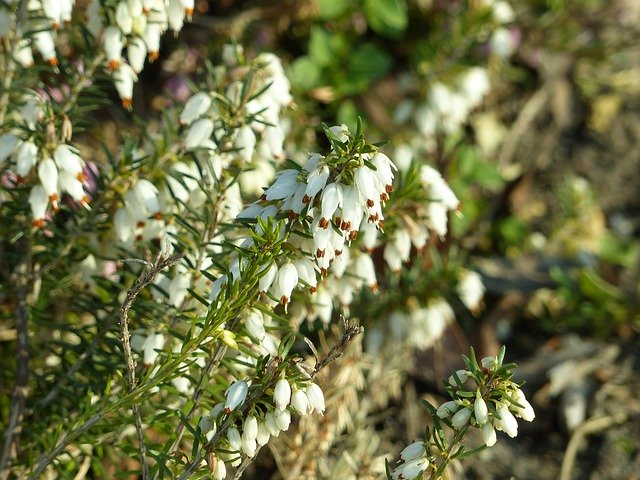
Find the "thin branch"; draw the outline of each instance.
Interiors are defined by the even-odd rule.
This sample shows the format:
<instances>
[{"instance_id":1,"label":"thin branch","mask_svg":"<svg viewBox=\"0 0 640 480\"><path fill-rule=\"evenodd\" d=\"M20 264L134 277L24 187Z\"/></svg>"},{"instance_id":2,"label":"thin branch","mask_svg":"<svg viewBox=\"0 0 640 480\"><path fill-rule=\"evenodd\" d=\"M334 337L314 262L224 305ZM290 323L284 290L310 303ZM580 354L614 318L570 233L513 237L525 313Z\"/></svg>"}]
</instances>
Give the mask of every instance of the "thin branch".
<instances>
[{"instance_id":1,"label":"thin branch","mask_svg":"<svg viewBox=\"0 0 640 480\"><path fill-rule=\"evenodd\" d=\"M626 413L620 413L616 415L600 417L589 419L577 428L572 435L563 458L560 476L560 480L570 480L573 468L578 451L585 437L590 434L606 429L614 425L623 423L627 418Z\"/></svg>"},{"instance_id":2,"label":"thin branch","mask_svg":"<svg viewBox=\"0 0 640 480\"><path fill-rule=\"evenodd\" d=\"M364 327L354 322L350 322L343 318L342 322L344 330L343 334L339 342L333 346L324 358L317 363L313 371L312 376L313 377L332 362L342 356L343 352L356 337L364 331Z\"/></svg>"},{"instance_id":3,"label":"thin branch","mask_svg":"<svg viewBox=\"0 0 640 480\"><path fill-rule=\"evenodd\" d=\"M17 456L17 447L21 430L28 390L29 376L28 330L30 313L27 298L29 288L32 283L33 274L31 266L31 243L28 239L23 246L25 255L16 266L11 276L9 285L13 286L13 294L15 306L15 316L17 336L16 361L16 383L13 391L9 413L9 420L4 433L4 443L0 463L0 479L4 480L9 477L11 461Z\"/></svg>"},{"instance_id":4,"label":"thin branch","mask_svg":"<svg viewBox=\"0 0 640 480\"><path fill-rule=\"evenodd\" d=\"M184 255L183 253L166 257L160 252L154 262L144 274L140 276L133 287L128 291L124 301L120 309L120 322L121 338L127 370L127 378L131 392L136 389L135 367L135 363L130 343L130 334L128 326L128 312L139 293L152 282L159 272L168 267L178 262ZM149 475L146 457L146 448L140 412L138 403L137 402L132 405L139 445L140 459L142 466L142 476L143 480L147 479Z\"/></svg>"}]
</instances>

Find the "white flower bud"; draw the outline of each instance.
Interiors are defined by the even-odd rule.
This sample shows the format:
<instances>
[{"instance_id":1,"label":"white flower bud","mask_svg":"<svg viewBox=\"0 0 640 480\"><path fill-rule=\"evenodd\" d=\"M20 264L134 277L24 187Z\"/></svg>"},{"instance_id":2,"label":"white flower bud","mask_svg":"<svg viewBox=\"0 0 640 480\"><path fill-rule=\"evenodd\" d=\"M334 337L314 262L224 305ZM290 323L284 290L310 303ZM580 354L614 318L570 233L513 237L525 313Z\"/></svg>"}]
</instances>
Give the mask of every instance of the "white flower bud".
<instances>
[{"instance_id":1,"label":"white flower bud","mask_svg":"<svg viewBox=\"0 0 640 480\"><path fill-rule=\"evenodd\" d=\"M452 400L444 403L437 409L436 413L439 418L447 418L453 413L457 412L460 406L456 401Z\"/></svg>"},{"instance_id":2,"label":"white flower bud","mask_svg":"<svg viewBox=\"0 0 640 480\"><path fill-rule=\"evenodd\" d=\"M146 337L142 344L143 357L143 361L144 365L148 366L153 364L157 358L159 354L158 350L161 350L164 344L164 338L163 334L159 333L152 333Z\"/></svg>"},{"instance_id":3,"label":"white flower bud","mask_svg":"<svg viewBox=\"0 0 640 480\"><path fill-rule=\"evenodd\" d=\"M217 456L213 474L213 476L214 480L223 480L225 479L227 475L226 466L223 460L218 457Z\"/></svg>"},{"instance_id":4,"label":"white flower bud","mask_svg":"<svg viewBox=\"0 0 640 480\"><path fill-rule=\"evenodd\" d=\"M407 462L419 457L423 456L426 452L424 442L420 441L417 441L405 447L402 451L400 455L401 459Z\"/></svg>"},{"instance_id":5,"label":"white flower bud","mask_svg":"<svg viewBox=\"0 0 640 480\"><path fill-rule=\"evenodd\" d=\"M521 389L517 389L514 395L514 399L518 404L522 405L522 408L512 405L511 408L517 416L521 418L526 421L530 422L535 419L535 413L533 408L526 398L524 394Z\"/></svg>"},{"instance_id":6,"label":"white flower bud","mask_svg":"<svg viewBox=\"0 0 640 480\"><path fill-rule=\"evenodd\" d=\"M133 18L130 12L128 4L129 2L125 1L121 1L118 5L116 9L115 16L115 20L118 27L119 27L123 34L128 35L132 32L133 26Z\"/></svg>"},{"instance_id":7,"label":"white flower bud","mask_svg":"<svg viewBox=\"0 0 640 480\"><path fill-rule=\"evenodd\" d=\"M501 418L495 422L495 427L503 431L513 438L517 435L518 426L517 421L508 408L506 404L501 404L497 410L497 412L500 417Z\"/></svg>"},{"instance_id":8,"label":"white flower bud","mask_svg":"<svg viewBox=\"0 0 640 480\"><path fill-rule=\"evenodd\" d=\"M113 72L113 77L116 88L121 99L123 107L128 109L131 108L132 103L133 87L134 83L138 78L136 74L129 64L124 63L120 63L116 70Z\"/></svg>"},{"instance_id":9,"label":"white flower bud","mask_svg":"<svg viewBox=\"0 0 640 480\"><path fill-rule=\"evenodd\" d=\"M266 422L258 421L256 441L259 446L263 446L267 444L271 435L267 426Z\"/></svg>"},{"instance_id":10,"label":"white flower bud","mask_svg":"<svg viewBox=\"0 0 640 480\"><path fill-rule=\"evenodd\" d=\"M275 421L278 427L282 431L287 431L290 425L291 420L291 416L289 410L276 410L274 413Z\"/></svg>"},{"instance_id":11,"label":"white flower bud","mask_svg":"<svg viewBox=\"0 0 640 480\"><path fill-rule=\"evenodd\" d=\"M25 141L16 150L15 154L16 168L16 174L21 177L26 177L36 163L38 150L35 144L29 141Z\"/></svg>"},{"instance_id":12,"label":"white flower bud","mask_svg":"<svg viewBox=\"0 0 640 480\"><path fill-rule=\"evenodd\" d=\"M278 436L280 432L280 428L279 428L276 420L275 411L270 411L265 414L265 425L267 430L270 435L274 436Z\"/></svg>"},{"instance_id":13,"label":"white flower bud","mask_svg":"<svg viewBox=\"0 0 640 480\"><path fill-rule=\"evenodd\" d=\"M290 301L291 295L298 282L298 274L296 268L291 262L288 262L283 265L280 268L277 275L276 282L279 288L280 296L281 294L280 301L285 307L285 311Z\"/></svg>"},{"instance_id":14,"label":"white flower bud","mask_svg":"<svg viewBox=\"0 0 640 480\"><path fill-rule=\"evenodd\" d=\"M121 62L121 56L124 45L124 38L120 29L116 26L111 25L105 29L103 35L103 47L106 54L108 68L113 70L117 69Z\"/></svg>"},{"instance_id":15,"label":"white flower bud","mask_svg":"<svg viewBox=\"0 0 640 480\"><path fill-rule=\"evenodd\" d=\"M160 40L162 32L162 25L159 23L149 22L145 30L143 35L145 42L147 46L148 54L150 62L154 61L158 58L159 54Z\"/></svg>"},{"instance_id":16,"label":"white flower bud","mask_svg":"<svg viewBox=\"0 0 640 480\"><path fill-rule=\"evenodd\" d=\"M261 293L268 291L272 284L275 279L278 269L277 265L273 262L269 267L265 274L261 277L258 283L258 291Z\"/></svg>"},{"instance_id":17,"label":"white flower bud","mask_svg":"<svg viewBox=\"0 0 640 480\"><path fill-rule=\"evenodd\" d=\"M468 270L463 270L457 286L457 292L464 305L473 312L479 308L484 295L485 289L481 276L476 272Z\"/></svg>"},{"instance_id":18,"label":"white flower bud","mask_svg":"<svg viewBox=\"0 0 640 480\"><path fill-rule=\"evenodd\" d=\"M192 150L202 146L206 141L210 139L214 129L214 124L212 120L208 118L203 118L192 124L186 134L185 141L185 148L188 150Z\"/></svg>"},{"instance_id":19,"label":"white flower bud","mask_svg":"<svg viewBox=\"0 0 640 480\"><path fill-rule=\"evenodd\" d=\"M254 415L249 415L245 420L243 424L243 431L242 436L243 440L254 440L257 438L258 428L258 424L257 420Z\"/></svg>"},{"instance_id":20,"label":"white flower bud","mask_svg":"<svg viewBox=\"0 0 640 480\"><path fill-rule=\"evenodd\" d=\"M428 468L429 464L429 460L423 457L419 457L412 460L408 462L402 466L402 470L399 478L406 479L413 479Z\"/></svg>"},{"instance_id":21,"label":"white flower bud","mask_svg":"<svg viewBox=\"0 0 640 480\"><path fill-rule=\"evenodd\" d=\"M147 54L147 48L145 43L143 39L139 37L135 37L130 40L127 46L127 56L130 64L132 68L135 73L140 73L143 69Z\"/></svg>"},{"instance_id":22,"label":"white flower bud","mask_svg":"<svg viewBox=\"0 0 640 480\"><path fill-rule=\"evenodd\" d=\"M40 181L49 197L52 202L58 199L59 197L57 189L58 185L58 171L54 161L50 158L46 158L39 163L38 168L38 174Z\"/></svg>"},{"instance_id":23,"label":"white flower bud","mask_svg":"<svg viewBox=\"0 0 640 480\"><path fill-rule=\"evenodd\" d=\"M251 309L245 317L245 325L250 335L251 335L261 341L263 340L266 334L264 325L264 321L262 313L256 309Z\"/></svg>"},{"instance_id":24,"label":"white flower bud","mask_svg":"<svg viewBox=\"0 0 640 480\"><path fill-rule=\"evenodd\" d=\"M476 421L478 425L483 425L487 422L488 416L488 409L486 403L478 391L476 394L476 398L474 404L474 412Z\"/></svg>"},{"instance_id":25,"label":"white flower bud","mask_svg":"<svg viewBox=\"0 0 640 480\"><path fill-rule=\"evenodd\" d=\"M289 404L291 400L291 387L289 383L285 378L280 378L276 384L274 390L274 402L278 410L284 410Z\"/></svg>"},{"instance_id":26,"label":"white flower bud","mask_svg":"<svg viewBox=\"0 0 640 480\"><path fill-rule=\"evenodd\" d=\"M229 442L231 449L236 451L240 451L242 446L242 439L239 431L234 425L227 430L227 438Z\"/></svg>"},{"instance_id":27,"label":"white flower bud","mask_svg":"<svg viewBox=\"0 0 640 480\"><path fill-rule=\"evenodd\" d=\"M291 399L291 405L299 414L303 415L309 413L310 407L308 399L304 391L296 389L293 393Z\"/></svg>"},{"instance_id":28,"label":"white flower bud","mask_svg":"<svg viewBox=\"0 0 640 480\"><path fill-rule=\"evenodd\" d=\"M322 414L325 409L325 402L324 395L321 388L315 383L310 383L306 388L305 392L309 403L312 409Z\"/></svg>"},{"instance_id":29,"label":"white flower bud","mask_svg":"<svg viewBox=\"0 0 640 480\"><path fill-rule=\"evenodd\" d=\"M58 61L55 49L54 37L51 31L45 31L38 31L33 34L33 40L37 49L40 53L45 61L54 66L58 64Z\"/></svg>"},{"instance_id":30,"label":"white flower bud","mask_svg":"<svg viewBox=\"0 0 640 480\"><path fill-rule=\"evenodd\" d=\"M470 408L465 407L457 412L453 417L451 421L454 429L458 430L465 426L468 422L471 416L472 412Z\"/></svg>"},{"instance_id":31,"label":"white flower bud","mask_svg":"<svg viewBox=\"0 0 640 480\"><path fill-rule=\"evenodd\" d=\"M278 173L275 181L264 193L263 197L266 201L283 199L292 195L296 190L298 181L297 180L298 171L294 169L287 169Z\"/></svg>"},{"instance_id":32,"label":"white flower bud","mask_svg":"<svg viewBox=\"0 0 640 480\"><path fill-rule=\"evenodd\" d=\"M212 102L210 95L206 92L200 92L195 94L188 99L180 116L180 123L184 125L189 125L208 111L211 106Z\"/></svg>"},{"instance_id":33,"label":"white flower bud","mask_svg":"<svg viewBox=\"0 0 640 480\"><path fill-rule=\"evenodd\" d=\"M19 138L12 134L6 134L0 135L0 167L10 155L12 155L18 146L20 142Z\"/></svg>"},{"instance_id":34,"label":"white flower bud","mask_svg":"<svg viewBox=\"0 0 640 480\"><path fill-rule=\"evenodd\" d=\"M225 413L229 414L244 402L246 398L248 391L248 383L244 381L236 381L227 389L226 394L227 396L225 404Z\"/></svg>"},{"instance_id":35,"label":"white flower bud","mask_svg":"<svg viewBox=\"0 0 640 480\"><path fill-rule=\"evenodd\" d=\"M497 441L497 436L494 428L491 423L487 422L482 426L481 430L483 441L487 447L494 446Z\"/></svg>"},{"instance_id":36,"label":"white flower bud","mask_svg":"<svg viewBox=\"0 0 640 480\"><path fill-rule=\"evenodd\" d=\"M42 227L44 224L44 219L47 209L49 201L48 196L41 185L36 185L31 190L29 198L29 203L31 208L33 219L33 225L38 228Z\"/></svg>"},{"instance_id":37,"label":"white flower bud","mask_svg":"<svg viewBox=\"0 0 640 480\"><path fill-rule=\"evenodd\" d=\"M342 205L342 190L340 184L336 183L331 183L324 188L321 199L321 219L318 225L325 230L328 226L330 221L338 207Z\"/></svg>"},{"instance_id":38,"label":"white flower bud","mask_svg":"<svg viewBox=\"0 0 640 480\"><path fill-rule=\"evenodd\" d=\"M449 378L447 382L451 385L457 386L459 381L461 383L459 384L464 384L468 379L471 374L468 370L460 369L453 373Z\"/></svg>"},{"instance_id":39,"label":"white flower bud","mask_svg":"<svg viewBox=\"0 0 640 480\"><path fill-rule=\"evenodd\" d=\"M235 146L239 149L239 154L242 159L243 160L248 163L252 160L256 143L256 139L255 135L253 131L249 125L243 125L238 131L235 142Z\"/></svg>"}]
</instances>

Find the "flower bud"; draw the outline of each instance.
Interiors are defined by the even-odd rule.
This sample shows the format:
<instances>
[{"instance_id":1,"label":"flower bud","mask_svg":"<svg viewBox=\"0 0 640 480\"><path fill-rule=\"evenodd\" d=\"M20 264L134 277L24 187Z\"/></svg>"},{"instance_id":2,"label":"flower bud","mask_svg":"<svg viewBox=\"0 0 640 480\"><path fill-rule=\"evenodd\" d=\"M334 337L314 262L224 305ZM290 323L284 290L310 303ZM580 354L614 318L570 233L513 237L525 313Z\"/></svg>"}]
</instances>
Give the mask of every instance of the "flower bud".
<instances>
[{"instance_id":1,"label":"flower bud","mask_svg":"<svg viewBox=\"0 0 640 480\"><path fill-rule=\"evenodd\" d=\"M495 425L498 429L503 431L513 438L517 435L518 426L517 421L513 415L505 404L501 404L497 411L500 418Z\"/></svg>"},{"instance_id":2,"label":"flower bud","mask_svg":"<svg viewBox=\"0 0 640 480\"><path fill-rule=\"evenodd\" d=\"M246 398L248 391L248 383L244 381L236 381L227 389L226 393L227 397L224 410L226 414L230 413L240 405L243 403Z\"/></svg>"},{"instance_id":3,"label":"flower bud","mask_svg":"<svg viewBox=\"0 0 640 480\"><path fill-rule=\"evenodd\" d=\"M476 394L476 398L474 404L474 412L476 421L478 425L483 425L487 422L488 416L488 409L486 403L478 391Z\"/></svg>"},{"instance_id":4,"label":"flower bud","mask_svg":"<svg viewBox=\"0 0 640 480\"><path fill-rule=\"evenodd\" d=\"M451 421L454 429L458 430L465 426L469 420L472 412L470 408L466 407L457 412L453 417Z\"/></svg>"},{"instance_id":5,"label":"flower bud","mask_svg":"<svg viewBox=\"0 0 640 480\"><path fill-rule=\"evenodd\" d=\"M277 410L284 410L288 406L291 399L291 387L289 383L286 379L282 378L276 383L274 391L274 400Z\"/></svg>"},{"instance_id":6,"label":"flower bud","mask_svg":"<svg viewBox=\"0 0 640 480\"><path fill-rule=\"evenodd\" d=\"M324 395L321 388L315 383L310 383L307 387L305 391L308 401L313 410L315 410L322 414L325 409L325 402Z\"/></svg>"},{"instance_id":7,"label":"flower bud","mask_svg":"<svg viewBox=\"0 0 640 480\"><path fill-rule=\"evenodd\" d=\"M302 415L309 413L310 407L308 399L304 391L296 389L293 393L291 399L291 405L296 411Z\"/></svg>"},{"instance_id":8,"label":"flower bud","mask_svg":"<svg viewBox=\"0 0 640 480\"><path fill-rule=\"evenodd\" d=\"M426 452L424 442L420 441L417 441L409 445L404 448L400 455L401 459L407 462L419 457L423 456Z\"/></svg>"},{"instance_id":9,"label":"flower bud","mask_svg":"<svg viewBox=\"0 0 640 480\"><path fill-rule=\"evenodd\" d=\"M497 441L497 436L494 428L491 423L488 422L483 425L481 429L483 441L487 447L493 446Z\"/></svg>"},{"instance_id":10,"label":"flower bud","mask_svg":"<svg viewBox=\"0 0 640 480\"><path fill-rule=\"evenodd\" d=\"M439 406L436 412L437 416L442 419L447 418L453 413L457 412L460 406L456 401L452 400L446 402Z\"/></svg>"}]
</instances>

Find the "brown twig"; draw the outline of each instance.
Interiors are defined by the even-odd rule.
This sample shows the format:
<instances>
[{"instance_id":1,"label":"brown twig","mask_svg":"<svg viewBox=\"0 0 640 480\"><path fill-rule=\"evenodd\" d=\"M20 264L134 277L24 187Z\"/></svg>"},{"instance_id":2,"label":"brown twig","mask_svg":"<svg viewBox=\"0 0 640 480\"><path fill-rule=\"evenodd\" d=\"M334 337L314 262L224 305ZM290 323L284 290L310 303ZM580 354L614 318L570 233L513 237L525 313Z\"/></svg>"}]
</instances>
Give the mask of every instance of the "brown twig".
<instances>
[{"instance_id":1,"label":"brown twig","mask_svg":"<svg viewBox=\"0 0 640 480\"><path fill-rule=\"evenodd\" d=\"M590 434L606 429L614 425L623 423L627 418L627 413L620 413L616 415L593 418L588 420L578 427L573 433L566 449L563 459L559 480L570 480L572 475L573 468L578 451L585 437Z\"/></svg>"},{"instance_id":2,"label":"brown twig","mask_svg":"<svg viewBox=\"0 0 640 480\"><path fill-rule=\"evenodd\" d=\"M4 480L9 477L11 460L17 456L17 446L19 439L28 391L29 373L28 331L30 313L27 299L29 288L33 283L33 275L31 261L31 243L28 237L23 246L25 254L10 276L9 283L13 288L17 337L16 362L16 383L12 395L8 423L4 432L4 443L0 463L0 479Z\"/></svg>"},{"instance_id":3,"label":"brown twig","mask_svg":"<svg viewBox=\"0 0 640 480\"><path fill-rule=\"evenodd\" d=\"M144 274L140 276L133 287L128 291L124 301L120 309L120 322L121 338L127 370L127 379L131 392L136 389L135 364L130 343L130 334L128 326L128 312L139 293L152 282L159 272L168 267L178 262L184 255L183 253L167 257L163 253L159 253L155 260ZM134 403L132 407L139 444L140 460L142 467L142 476L143 480L147 479L149 474L146 459L146 448L140 412L138 403Z\"/></svg>"}]
</instances>

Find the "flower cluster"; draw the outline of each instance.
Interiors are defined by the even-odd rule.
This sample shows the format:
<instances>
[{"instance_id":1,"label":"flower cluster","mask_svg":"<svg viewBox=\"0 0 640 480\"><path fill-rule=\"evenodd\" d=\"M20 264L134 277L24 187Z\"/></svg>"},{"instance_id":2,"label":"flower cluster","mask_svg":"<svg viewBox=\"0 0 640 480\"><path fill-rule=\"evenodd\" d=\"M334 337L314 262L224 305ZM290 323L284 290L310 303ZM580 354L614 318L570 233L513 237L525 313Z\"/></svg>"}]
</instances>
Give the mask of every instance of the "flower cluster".
<instances>
[{"instance_id":1,"label":"flower cluster","mask_svg":"<svg viewBox=\"0 0 640 480\"><path fill-rule=\"evenodd\" d=\"M111 72L114 82L125 108L131 107L133 85L137 80L137 74L141 72L147 59L152 63L159 55L161 37L169 28L176 33L182 29L185 19L190 20L194 9L194 0L121 0L105 6L98 0L91 0L86 9L88 29L101 44L106 58L106 67ZM126 48L126 60L122 54Z\"/></svg>"},{"instance_id":2,"label":"flower cluster","mask_svg":"<svg viewBox=\"0 0 640 480\"><path fill-rule=\"evenodd\" d=\"M85 188L87 180L85 169L85 163L76 149L66 142L69 135L62 132L60 141L57 140L53 123L47 123L47 140L44 144L38 134L45 118L45 98L35 92L24 94L23 104L14 116L20 127L0 135L0 169L10 172L6 178L16 187L30 186L29 200L34 226L39 228L45 225L47 215L58 211L64 196L79 205L88 206L90 199Z\"/></svg>"},{"instance_id":3,"label":"flower cluster","mask_svg":"<svg viewBox=\"0 0 640 480\"><path fill-rule=\"evenodd\" d=\"M390 312L387 324L376 325L367 332L367 351L376 352L384 343L385 337L390 333L392 337L400 341L405 340L413 347L421 350L425 350L433 346L442 336L447 328L455 319L455 314L448 301L439 296L433 296L422 304L415 301L409 302L404 308ZM463 269L456 284L456 290L461 301L472 313L480 309L485 289L480 275L476 272Z\"/></svg>"},{"instance_id":4,"label":"flower cluster","mask_svg":"<svg viewBox=\"0 0 640 480\"><path fill-rule=\"evenodd\" d=\"M227 390L225 402L216 404L209 415L201 417L199 424L200 430L207 440L211 440L225 420L239 410L244 410L242 417L238 416L233 417L233 423L227 427L226 434L221 444L223 448L215 457L212 467L214 479L221 480L227 477L227 464L236 467L240 465L243 456L254 457L258 449L267 444L272 436L276 437L283 431L287 431L291 423L291 413L306 415L315 412L323 414L325 407L325 399L321 388L309 379L292 385L286 378L280 377L272 388L271 402L265 403L262 409L242 408L252 387L249 382L242 380L234 381Z\"/></svg>"},{"instance_id":5,"label":"flower cluster","mask_svg":"<svg viewBox=\"0 0 640 480\"><path fill-rule=\"evenodd\" d=\"M16 11L20 6L20 2L13 0L0 6L0 39L9 35L12 29L20 27L21 31L34 32L29 38L22 38L15 46L13 53L14 58L24 67L32 66L34 62L33 52L37 51L47 63L53 66L59 64L55 46L55 42L57 31L70 23L75 0L34 0L27 2L26 11L26 21L24 25L16 25Z\"/></svg>"},{"instance_id":6,"label":"flower cluster","mask_svg":"<svg viewBox=\"0 0 640 480\"><path fill-rule=\"evenodd\" d=\"M511 380L513 364L503 365L504 347L497 357L484 357L478 365L472 349L470 357L462 356L468 369L462 369L453 373L445 384L446 389L452 399L442 404L436 409L429 405L431 414L434 420L434 427L427 430L427 440L411 443L401 452L401 462L394 470L391 476L392 480L407 480L415 478L430 468L433 472L442 473L446 467L448 461L465 451L460 445L464 440L466 430L471 427L480 429L485 448L493 446L497 441L496 431L502 431L511 437L516 437L518 429L517 417L529 422L535 418L534 410L526 398L519 385ZM441 422L453 429L454 435L453 444L446 448ZM449 453L443 457L438 452L444 453L445 448ZM443 458L442 463L437 463Z\"/></svg>"},{"instance_id":7,"label":"flower cluster","mask_svg":"<svg viewBox=\"0 0 640 480\"><path fill-rule=\"evenodd\" d=\"M450 419L453 428L459 430L468 425L481 429L483 441L487 447L493 446L497 441L496 430L506 432L511 438L517 435L518 426L515 416L529 422L536 418L533 409L518 385L509 380L504 380L496 387L496 383L489 383L492 379L487 377L495 376L498 369L505 368L500 365L497 357L484 357L480 363L484 377L479 379L469 370L459 370L452 375L447 382L450 389L455 390L454 400L446 402L438 408L437 415L442 419ZM467 382L475 383L475 391L466 389ZM464 392L470 391L475 394L470 397L464 396Z\"/></svg>"},{"instance_id":8,"label":"flower cluster","mask_svg":"<svg viewBox=\"0 0 640 480\"><path fill-rule=\"evenodd\" d=\"M217 71L224 88L222 92L196 92L186 103L178 118L182 130L175 151L161 157L164 175L154 177L154 182L144 178L132 179L126 186L122 198L122 205L114 215L114 228L117 239L130 248L137 242L147 242L153 239L162 239L175 233L171 219L189 209L200 209L208 200L219 199L220 223L236 218L242 206L241 188L246 195L256 191L273 177L275 171L271 159L284 157L284 131L280 117L283 109L291 103L289 86L278 58L271 54L261 54L246 66L243 76L234 71L242 52L237 46L227 46L224 57L229 64ZM135 154L134 160L153 154L156 145L148 144ZM237 183L229 171L232 164L242 169ZM238 124L238 119L243 119L246 123Z\"/></svg>"},{"instance_id":9,"label":"flower cluster","mask_svg":"<svg viewBox=\"0 0 640 480\"><path fill-rule=\"evenodd\" d=\"M326 278L332 265L337 286L349 268L358 280L347 289L348 295L343 291L338 297L342 303L349 305L355 287L359 288L364 282L374 289L378 286L372 260L367 254L353 248L353 254L348 250L362 232L362 243L372 249L378 233L384 226L383 206L393 188L393 171L395 167L388 157L375 149L365 152L352 150L359 140L343 125L326 129L329 139L333 138L333 150L327 157L313 152L302 167L281 170L271 187L266 189L260 199L238 215L240 219L255 222L281 216L286 218L292 230L297 224L308 231L303 235L292 235L288 241L300 255L281 264L268 266L259 288L287 307L290 302L293 290L300 284L308 286L312 294L319 290L318 273ZM261 229L259 222L255 228Z\"/></svg>"}]
</instances>

